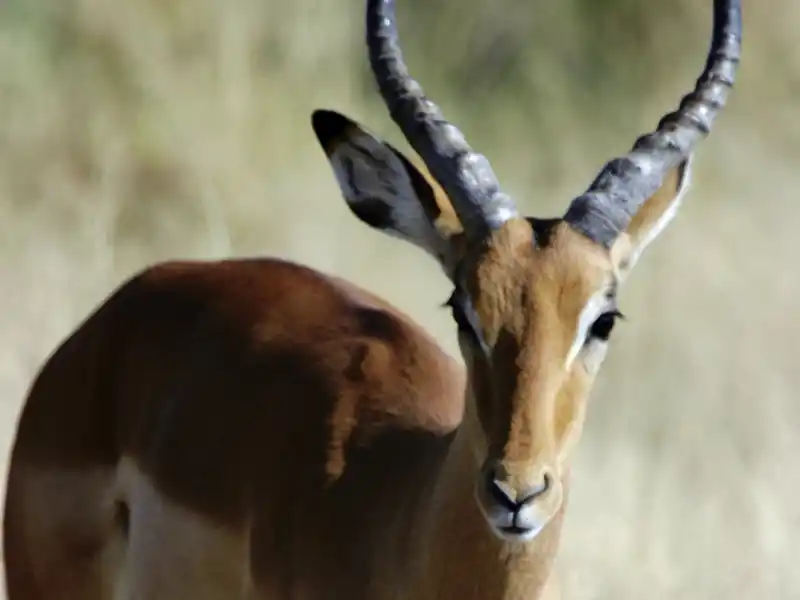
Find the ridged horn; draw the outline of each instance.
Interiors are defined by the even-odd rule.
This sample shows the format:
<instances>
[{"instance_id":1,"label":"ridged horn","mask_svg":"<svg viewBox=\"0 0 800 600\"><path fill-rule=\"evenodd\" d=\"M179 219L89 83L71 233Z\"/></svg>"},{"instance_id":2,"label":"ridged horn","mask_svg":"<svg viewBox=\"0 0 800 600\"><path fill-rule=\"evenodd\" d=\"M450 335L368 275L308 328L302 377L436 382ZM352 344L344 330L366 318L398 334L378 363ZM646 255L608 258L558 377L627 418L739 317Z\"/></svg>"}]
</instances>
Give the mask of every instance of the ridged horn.
<instances>
[{"instance_id":1,"label":"ridged horn","mask_svg":"<svg viewBox=\"0 0 800 600\"><path fill-rule=\"evenodd\" d=\"M421 157L434 177L446 192L468 236L480 237L518 213L512 199L501 191L498 180L485 156L473 151L458 128L447 121L437 106L426 97L420 85L410 76L402 55L396 23L394 0L367 0L366 21L366 36L370 63L375 80L391 116L411 146Z\"/></svg>"},{"instance_id":2,"label":"ridged horn","mask_svg":"<svg viewBox=\"0 0 800 600\"><path fill-rule=\"evenodd\" d=\"M629 154L608 162L586 192L573 200L563 218L573 228L604 247L610 247L619 234L625 230L639 207L658 190L668 172L689 158L697 143L709 133L715 118L724 106L734 82L736 69L740 59L742 22L741 11L741 0L715 0L712 39L704 71L697 81L695 90L683 98L678 109L662 118L655 131L638 138Z\"/></svg>"}]
</instances>

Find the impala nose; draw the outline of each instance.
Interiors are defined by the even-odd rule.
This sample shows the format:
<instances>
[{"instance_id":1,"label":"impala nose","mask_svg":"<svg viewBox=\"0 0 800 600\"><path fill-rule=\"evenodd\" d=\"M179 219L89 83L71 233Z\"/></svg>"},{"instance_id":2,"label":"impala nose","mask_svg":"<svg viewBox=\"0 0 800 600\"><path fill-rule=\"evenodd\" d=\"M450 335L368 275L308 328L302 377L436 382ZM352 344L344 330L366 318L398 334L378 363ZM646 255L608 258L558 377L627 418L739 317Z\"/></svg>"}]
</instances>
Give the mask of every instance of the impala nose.
<instances>
[{"instance_id":1,"label":"impala nose","mask_svg":"<svg viewBox=\"0 0 800 600\"><path fill-rule=\"evenodd\" d=\"M487 483L487 490L491 498L499 505L514 513L518 511L526 504L530 503L547 491L551 483L549 473L544 473L542 481L538 486L531 488L518 489L509 484L507 480L503 477L498 475L498 469L492 469L488 472Z\"/></svg>"},{"instance_id":2,"label":"impala nose","mask_svg":"<svg viewBox=\"0 0 800 600\"><path fill-rule=\"evenodd\" d=\"M520 464L511 465L510 470L500 461L493 461L484 465L475 487L478 504L491 529L504 541L513 543L529 541L538 535L552 518L559 512L563 498L563 493L560 481L552 467Z\"/></svg>"}]
</instances>

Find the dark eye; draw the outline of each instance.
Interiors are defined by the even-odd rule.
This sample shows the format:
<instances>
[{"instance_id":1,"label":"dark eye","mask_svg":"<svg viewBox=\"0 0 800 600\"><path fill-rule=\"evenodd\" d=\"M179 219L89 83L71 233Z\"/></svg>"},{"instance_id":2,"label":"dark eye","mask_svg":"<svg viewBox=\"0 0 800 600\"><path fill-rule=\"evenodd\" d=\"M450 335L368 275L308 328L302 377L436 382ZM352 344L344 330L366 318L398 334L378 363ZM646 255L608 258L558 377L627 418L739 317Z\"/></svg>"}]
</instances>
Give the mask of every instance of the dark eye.
<instances>
[{"instance_id":1,"label":"dark eye","mask_svg":"<svg viewBox=\"0 0 800 600\"><path fill-rule=\"evenodd\" d=\"M464 310L462 302L458 291L454 289L454 291L445 303L445 306L449 307L453 318L457 325L459 332L467 333L471 335L474 334L474 329Z\"/></svg>"},{"instance_id":2,"label":"dark eye","mask_svg":"<svg viewBox=\"0 0 800 600\"><path fill-rule=\"evenodd\" d=\"M456 287L448 300L445 304L451 308L452 315L457 325L459 333L465 335L474 343L480 346L484 353L489 354L490 350L482 336L478 318L472 307L471 300L461 287Z\"/></svg>"},{"instance_id":3,"label":"dark eye","mask_svg":"<svg viewBox=\"0 0 800 600\"><path fill-rule=\"evenodd\" d=\"M604 341L608 341L617 319L625 317L617 310L613 310L602 314L598 317L589 330L589 337Z\"/></svg>"}]
</instances>

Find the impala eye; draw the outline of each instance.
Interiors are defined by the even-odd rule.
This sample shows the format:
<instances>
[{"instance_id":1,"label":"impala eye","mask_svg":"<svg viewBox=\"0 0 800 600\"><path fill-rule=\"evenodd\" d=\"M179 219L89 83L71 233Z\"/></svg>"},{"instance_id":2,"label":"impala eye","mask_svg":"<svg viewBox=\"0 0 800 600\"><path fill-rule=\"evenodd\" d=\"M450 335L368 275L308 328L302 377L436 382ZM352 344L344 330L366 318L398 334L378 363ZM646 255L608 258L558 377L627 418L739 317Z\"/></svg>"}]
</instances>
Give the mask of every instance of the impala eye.
<instances>
[{"instance_id":1,"label":"impala eye","mask_svg":"<svg viewBox=\"0 0 800 600\"><path fill-rule=\"evenodd\" d=\"M623 314L617 310L613 310L601 314L592 325L589 331L589 337L601 340L607 342L618 318L624 318Z\"/></svg>"},{"instance_id":2,"label":"impala eye","mask_svg":"<svg viewBox=\"0 0 800 600\"><path fill-rule=\"evenodd\" d=\"M452 316L457 325L459 332L468 336L483 349L484 352L489 352L481 333L477 316L472 308L469 298L461 288L456 287L445 305L451 309Z\"/></svg>"},{"instance_id":3,"label":"impala eye","mask_svg":"<svg viewBox=\"0 0 800 600\"><path fill-rule=\"evenodd\" d=\"M453 318L459 331L473 334L474 330L470 321L467 317L462 305L462 303L458 298L457 293L455 290L452 295L447 299L445 306L449 307Z\"/></svg>"}]
</instances>

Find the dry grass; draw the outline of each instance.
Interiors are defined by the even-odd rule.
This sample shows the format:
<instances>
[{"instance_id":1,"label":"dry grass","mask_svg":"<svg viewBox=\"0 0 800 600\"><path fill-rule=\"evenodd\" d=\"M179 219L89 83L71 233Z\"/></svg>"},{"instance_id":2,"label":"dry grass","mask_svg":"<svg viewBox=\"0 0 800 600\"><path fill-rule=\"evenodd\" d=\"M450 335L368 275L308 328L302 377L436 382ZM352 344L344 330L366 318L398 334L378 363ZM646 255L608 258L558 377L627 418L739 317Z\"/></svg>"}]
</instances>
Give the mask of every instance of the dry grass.
<instances>
[{"instance_id":1,"label":"dry grass","mask_svg":"<svg viewBox=\"0 0 800 600\"><path fill-rule=\"evenodd\" d=\"M0 9L0 373L0 438L8 448L20 402L35 371L55 345L117 284L147 263L169 258L277 254L350 277L408 309L454 351L454 331L446 313L436 308L447 292L447 284L424 255L356 223L345 207L308 124L309 113L318 105L341 109L396 141L398 137L363 77L361 1L164 0L7 0ZM697 158L694 189L677 221L641 262L621 300L631 322L620 328L593 401L574 476L574 491L559 565L567 599L790 599L800 597L800 573L793 564L800 553L800 471L793 464L800 451L800 405L797 401L800 284L796 267L799 177L793 163L800 155L800 126L796 114L800 46L794 41L800 10L792 0L747 1L745 59L732 104ZM620 151L678 100L701 64L710 2L677 1L655 12L645 0L616 0L620 17L591 13L588 0L557 3L474 0L468 12L463 2L407 0L416 11L409 59L432 94L488 155L521 204L542 217L560 210L611 153ZM487 61L478 74L464 67L475 55Z\"/></svg>"}]
</instances>

